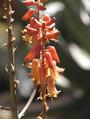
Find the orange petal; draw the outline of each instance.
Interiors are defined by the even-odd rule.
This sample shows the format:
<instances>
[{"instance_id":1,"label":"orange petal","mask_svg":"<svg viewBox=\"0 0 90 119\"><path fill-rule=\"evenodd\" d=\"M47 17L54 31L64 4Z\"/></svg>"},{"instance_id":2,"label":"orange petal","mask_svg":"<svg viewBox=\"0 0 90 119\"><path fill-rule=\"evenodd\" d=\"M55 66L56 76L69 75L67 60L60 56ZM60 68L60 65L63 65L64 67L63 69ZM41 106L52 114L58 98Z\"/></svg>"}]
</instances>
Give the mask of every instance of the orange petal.
<instances>
[{"instance_id":1,"label":"orange petal","mask_svg":"<svg viewBox=\"0 0 90 119\"><path fill-rule=\"evenodd\" d=\"M55 86L55 82L54 79L50 76L48 77L47 78L47 89L50 96L51 97L57 97L57 95L59 92L59 90L58 92Z\"/></svg>"},{"instance_id":2,"label":"orange petal","mask_svg":"<svg viewBox=\"0 0 90 119\"><path fill-rule=\"evenodd\" d=\"M43 20L46 22L48 22L50 20L50 16L46 14L42 16Z\"/></svg>"},{"instance_id":3,"label":"orange petal","mask_svg":"<svg viewBox=\"0 0 90 119\"><path fill-rule=\"evenodd\" d=\"M29 20L29 18L36 12L32 9L29 9L22 18L22 20L26 20L25 21Z\"/></svg>"},{"instance_id":4,"label":"orange petal","mask_svg":"<svg viewBox=\"0 0 90 119\"><path fill-rule=\"evenodd\" d=\"M38 8L40 10L46 10L46 7L42 5L39 5Z\"/></svg>"},{"instance_id":5,"label":"orange petal","mask_svg":"<svg viewBox=\"0 0 90 119\"><path fill-rule=\"evenodd\" d=\"M35 34L39 32L35 29L31 27L27 26L26 25L26 29L32 34Z\"/></svg>"},{"instance_id":6,"label":"orange petal","mask_svg":"<svg viewBox=\"0 0 90 119\"><path fill-rule=\"evenodd\" d=\"M40 61L37 59L33 59L32 62L32 68L31 73L33 80L34 78L35 83L39 83L40 77L39 73Z\"/></svg>"},{"instance_id":7,"label":"orange petal","mask_svg":"<svg viewBox=\"0 0 90 119\"><path fill-rule=\"evenodd\" d=\"M34 5L35 5L35 1L33 0L26 0L28 1L24 0L26 1L22 1L25 6Z\"/></svg>"},{"instance_id":8,"label":"orange petal","mask_svg":"<svg viewBox=\"0 0 90 119\"><path fill-rule=\"evenodd\" d=\"M48 26L52 24L53 23L55 23L56 19L54 16L53 18L49 20L46 24Z\"/></svg>"},{"instance_id":9,"label":"orange petal","mask_svg":"<svg viewBox=\"0 0 90 119\"><path fill-rule=\"evenodd\" d=\"M46 60L49 67L53 67L53 62L52 57L50 53L50 51L49 53L48 51L44 53L44 56Z\"/></svg>"},{"instance_id":10,"label":"orange petal","mask_svg":"<svg viewBox=\"0 0 90 119\"><path fill-rule=\"evenodd\" d=\"M46 38L51 39L57 39L58 35L59 35L59 31L54 31L50 32L46 32Z\"/></svg>"},{"instance_id":11,"label":"orange petal","mask_svg":"<svg viewBox=\"0 0 90 119\"><path fill-rule=\"evenodd\" d=\"M60 61L57 53L55 48L53 46L49 46L48 49L52 57L52 59L59 63Z\"/></svg>"},{"instance_id":12,"label":"orange petal","mask_svg":"<svg viewBox=\"0 0 90 119\"><path fill-rule=\"evenodd\" d=\"M51 30L55 27L55 23L53 23L49 26L46 26L46 29Z\"/></svg>"},{"instance_id":13,"label":"orange petal","mask_svg":"<svg viewBox=\"0 0 90 119\"><path fill-rule=\"evenodd\" d=\"M57 80L59 77L59 73L57 72L57 68L56 63L57 62L53 61L53 68L51 69L50 67L50 73L54 80Z\"/></svg>"},{"instance_id":14,"label":"orange petal","mask_svg":"<svg viewBox=\"0 0 90 119\"><path fill-rule=\"evenodd\" d=\"M31 49L31 50L24 59L25 62L31 61L32 59L40 56L41 45L36 45L36 46Z\"/></svg>"},{"instance_id":15,"label":"orange petal","mask_svg":"<svg viewBox=\"0 0 90 119\"><path fill-rule=\"evenodd\" d=\"M25 62L31 61L36 55L36 47L33 47L29 53L28 53L24 59Z\"/></svg>"},{"instance_id":16,"label":"orange petal","mask_svg":"<svg viewBox=\"0 0 90 119\"><path fill-rule=\"evenodd\" d=\"M42 26L42 24L36 19L34 19L35 27L37 28L41 28Z\"/></svg>"}]
</instances>

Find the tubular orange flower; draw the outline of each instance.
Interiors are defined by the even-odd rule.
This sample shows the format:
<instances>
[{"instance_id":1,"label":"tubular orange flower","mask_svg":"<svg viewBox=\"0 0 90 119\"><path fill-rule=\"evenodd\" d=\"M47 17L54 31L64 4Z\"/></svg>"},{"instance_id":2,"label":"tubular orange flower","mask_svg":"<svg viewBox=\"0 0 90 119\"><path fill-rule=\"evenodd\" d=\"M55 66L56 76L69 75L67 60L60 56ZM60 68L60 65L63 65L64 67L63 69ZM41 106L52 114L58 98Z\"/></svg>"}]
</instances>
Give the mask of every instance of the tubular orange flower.
<instances>
[{"instance_id":1,"label":"tubular orange flower","mask_svg":"<svg viewBox=\"0 0 90 119\"><path fill-rule=\"evenodd\" d=\"M50 20L46 22L46 25L49 26L54 23L55 23L56 19L54 16L52 19L48 19Z\"/></svg>"},{"instance_id":2,"label":"tubular orange flower","mask_svg":"<svg viewBox=\"0 0 90 119\"><path fill-rule=\"evenodd\" d=\"M43 21L48 22L50 20L50 16L46 14L42 15L42 17Z\"/></svg>"},{"instance_id":3,"label":"tubular orange flower","mask_svg":"<svg viewBox=\"0 0 90 119\"><path fill-rule=\"evenodd\" d=\"M55 23L53 23L49 26L46 26L46 29L51 30L55 27Z\"/></svg>"},{"instance_id":4,"label":"tubular orange flower","mask_svg":"<svg viewBox=\"0 0 90 119\"><path fill-rule=\"evenodd\" d=\"M53 80L57 80L59 76L59 74L56 67L56 63L57 62L53 61L53 67L51 68L50 66L48 69L48 76L52 76Z\"/></svg>"},{"instance_id":5,"label":"tubular orange flower","mask_svg":"<svg viewBox=\"0 0 90 119\"><path fill-rule=\"evenodd\" d=\"M32 61L32 65L31 76L36 86L39 82L40 76L39 71L40 65L40 61L37 59L33 59Z\"/></svg>"},{"instance_id":6,"label":"tubular orange flower","mask_svg":"<svg viewBox=\"0 0 90 119\"><path fill-rule=\"evenodd\" d=\"M28 1L24 0L26 1L22 1L25 6L35 5L35 1L33 0L26 0Z\"/></svg>"},{"instance_id":7,"label":"tubular orange flower","mask_svg":"<svg viewBox=\"0 0 90 119\"><path fill-rule=\"evenodd\" d=\"M30 19L29 18L36 12L32 9L29 9L26 13L22 18L22 20L26 21Z\"/></svg>"},{"instance_id":8,"label":"tubular orange flower","mask_svg":"<svg viewBox=\"0 0 90 119\"><path fill-rule=\"evenodd\" d=\"M46 51L44 54L44 56L46 60L49 67L53 67L53 62L52 57L50 53L51 52Z\"/></svg>"},{"instance_id":9,"label":"tubular orange flower","mask_svg":"<svg viewBox=\"0 0 90 119\"><path fill-rule=\"evenodd\" d=\"M37 45L31 49L31 50L24 59L25 62L29 62L30 61L34 58L36 58L40 57L40 55L41 45L39 44Z\"/></svg>"},{"instance_id":10,"label":"tubular orange flower","mask_svg":"<svg viewBox=\"0 0 90 119\"><path fill-rule=\"evenodd\" d=\"M26 25L26 29L32 34L35 34L39 32L35 29L31 27L27 26Z\"/></svg>"},{"instance_id":11,"label":"tubular orange flower","mask_svg":"<svg viewBox=\"0 0 90 119\"><path fill-rule=\"evenodd\" d=\"M37 28L41 28L42 26L42 24L36 19L34 19L35 27Z\"/></svg>"},{"instance_id":12,"label":"tubular orange flower","mask_svg":"<svg viewBox=\"0 0 90 119\"><path fill-rule=\"evenodd\" d=\"M34 46L24 59L25 62L31 61L34 57L35 59L36 53L36 48Z\"/></svg>"},{"instance_id":13,"label":"tubular orange flower","mask_svg":"<svg viewBox=\"0 0 90 119\"><path fill-rule=\"evenodd\" d=\"M59 35L59 31L49 31L51 32L46 32L46 38L51 39L57 39L58 35Z\"/></svg>"},{"instance_id":14,"label":"tubular orange flower","mask_svg":"<svg viewBox=\"0 0 90 119\"><path fill-rule=\"evenodd\" d=\"M60 63L60 60L57 53L55 48L53 46L49 46L48 49L51 54L53 60L54 60L58 63Z\"/></svg>"},{"instance_id":15,"label":"tubular orange flower","mask_svg":"<svg viewBox=\"0 0 90 119\"><path fill-rule=\"evenodd\" d=\"M56 98L58 94L60 91L57 90L55 86L55 80L50 76L48 77L47 78L47 86L48 84L47 88L49 96L52 97Z\"/></svg>"}]
</instances>

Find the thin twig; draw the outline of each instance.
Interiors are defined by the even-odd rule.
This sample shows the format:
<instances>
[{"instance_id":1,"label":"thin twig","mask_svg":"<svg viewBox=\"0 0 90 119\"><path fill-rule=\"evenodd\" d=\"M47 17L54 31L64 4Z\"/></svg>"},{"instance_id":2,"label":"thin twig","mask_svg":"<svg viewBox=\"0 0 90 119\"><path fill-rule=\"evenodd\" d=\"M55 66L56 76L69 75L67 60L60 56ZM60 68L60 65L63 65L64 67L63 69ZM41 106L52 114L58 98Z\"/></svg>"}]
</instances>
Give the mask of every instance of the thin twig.
<instances>
[{"instance_id":1,"label":"thin twig","mask_svg":"<svg viewBox=\"0 0 90 119\"><path fill-rule=\"evenodd\" d=\"M10 107L2 106L0 106L0 110L5 110L10 111L12 109Z\"/></svg>"},{"instance_id":2,"label":"thin twig","mask_svg":"<svg viewBox=\"0 0 90 119\"><path fill-rule=\"evenodd\" d=\"M33 100L36 93L36 88L35 88L30 96L29 100L28 101L24 107L18 115L18 118L21 119L24 115L26 111L29 107Z\"/></svg>"},{"instance_id":3,"label":"thin twig","mask_svg":"<svg viewBox=\"0 0 90 119\"><path fill-rule=\"evenodd\" d=\"M9 59L8 64L8 71L10 82L10 90L11 104L12 118L13 119L18 119L17 110L16 94L16 90L14 86L15 76L15 63L14 59L13 44L12 40L13 38L12 23L13 18L12 20L12 14L15 12L12 11L12 7L11 6L12 0L5 0L5 5L4 3L5 7L4 5L6 19L7 21L7 27L8 41L8 45L7 43L8 47L8 61Z\"/></svg>"}]
</instances>

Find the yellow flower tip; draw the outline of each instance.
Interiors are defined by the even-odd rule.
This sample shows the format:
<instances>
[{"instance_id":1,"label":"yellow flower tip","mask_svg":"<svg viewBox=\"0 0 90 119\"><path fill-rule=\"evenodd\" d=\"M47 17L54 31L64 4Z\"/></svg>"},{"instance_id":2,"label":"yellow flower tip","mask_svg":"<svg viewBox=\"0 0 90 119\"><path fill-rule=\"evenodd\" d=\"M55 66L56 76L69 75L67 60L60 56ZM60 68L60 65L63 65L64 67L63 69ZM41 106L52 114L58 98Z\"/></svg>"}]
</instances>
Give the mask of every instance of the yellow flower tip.
<instances>
[{"instance_id":1,"label":"yellow flower tip","mask_svg":"<svg viewBox=\"0 0 90 119\"><path fill-rule=\"evenodd\" d=\"M49 105L48 107L47 102L44 102L45 109L46 113L49 109Z\"/></svg>"},{"instance_id":2,"label":"yellow flower tip","mask_svg":"<svg viewBox=\"0 0 90 119\"><path fill-rule=\"evenodd\" d=\"M23 34L27 33L27 29L25 29L22 31L22 35Z\"/></svg>"},{"instance_id":3,"label":"yellow flower tip","mask_svg":"<svg viewBox=\"0 0 90 119\"><path fill-rule=\"evenodd\" d=\"M44 119L40 116L39 116L35 119Z\"/></svg>"},{"instance_id":4,"label":"yellow flower tip","mask_svg":"<svg viewBox=\"0 0 90 119\"><path fill-rule=\"evenodd\" d=\"M27 33L28 34L26 34L23 36L22 37L25 42L27 42L31 44L32 42L32 36L31 35Z\"/></svg>"},{"instance_id":5,"label":"yellow flower tip","mask_svg":"<svg viewBox=\"0 0 90 119\"><path fill-rule=\"evenodd\" d=\"M58 91L55 87L55 89L53 93L52 97L57 98L58 94L62 91Z\"/></svg>"},{"instance_id":6,"label":"yellow flower tip","mask_svg":"<svg viewBox=\"0 0 90 119\"><path fill-rule=\"evenodd\" d=\"M47 89L49 96L49 97L53 97L56 98L60 91L57 90L55 84L55 79L54 81L53 77L49 76L47 79Z\"/></svg>"},{"instance_id":7,"label":"yellow flower tip","mask_svg":"<svg viewBox=\"0 0 90 119\"><path fill-rule=\"evenodd\" d=\"M55 67L57 68L57 72L60 74L62 74L65 70L65 68L63 68Z\"/></svg>"}]
</instances>

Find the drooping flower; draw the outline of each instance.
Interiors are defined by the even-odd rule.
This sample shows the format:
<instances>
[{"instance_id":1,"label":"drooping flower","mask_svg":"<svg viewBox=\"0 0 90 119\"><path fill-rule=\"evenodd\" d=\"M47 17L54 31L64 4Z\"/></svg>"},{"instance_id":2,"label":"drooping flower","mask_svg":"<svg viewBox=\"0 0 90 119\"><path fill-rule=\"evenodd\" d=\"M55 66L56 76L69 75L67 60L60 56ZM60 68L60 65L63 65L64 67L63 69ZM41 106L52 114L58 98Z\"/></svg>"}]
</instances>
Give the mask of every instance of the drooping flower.
<instances>
[{"instance_id":1,"label":"drooping flower","mask_svg":"<svg viewBox=\"0 0 90 119\"><path fill-rule=\"evenodd\" d=\"M51 55L53 60L54 60L58 63L60 63L60 60L57 53L55 48L52 46L48 46L48 51L49 51Z\"/></svg>"},{"instance_id":2,"label":"drooping flower","mask_svg":"<svg viewBox=\"0 0 90 119\"><path fill-rule=\"evenodd\" d=\"M50 76L48 77L47 78L47 88L48 94L51 98L52 97L56 98L58 94L60 91L57 90L55 84L56 86L55 80Z\"/></svg>"},{"instance_id":3,"label":"drooping flower","mask_svg":"<svg viewBox=\"0 0 90 119\"><path fill-rule=\"evenodd\" d=\"M49 67L53 67L53 62L52 57L50 53L50 51L49 53L48 51L44 53L44 56Z\"/></svg>"},{"instance_id":4,"label":"drooping flower","mask_svg":"<svg viewBox=\"0 0 90 119\"><path fill-rule=\"evenodd\" d=\"M39 71L40 67L40 63L39 59L33 59L32 62L31 77L32 79L33 80L35 85L38 85L39 84L40 76Z\"/></svg>"}]
</instances>

